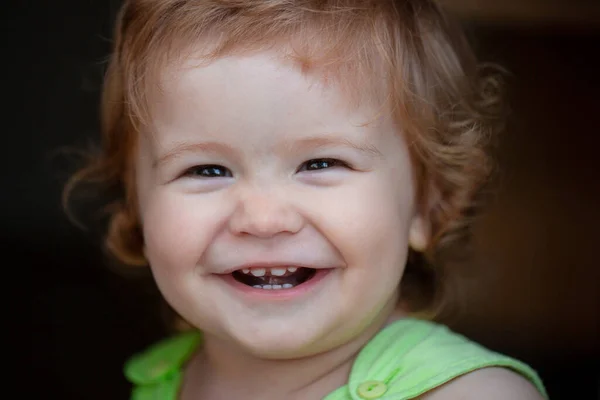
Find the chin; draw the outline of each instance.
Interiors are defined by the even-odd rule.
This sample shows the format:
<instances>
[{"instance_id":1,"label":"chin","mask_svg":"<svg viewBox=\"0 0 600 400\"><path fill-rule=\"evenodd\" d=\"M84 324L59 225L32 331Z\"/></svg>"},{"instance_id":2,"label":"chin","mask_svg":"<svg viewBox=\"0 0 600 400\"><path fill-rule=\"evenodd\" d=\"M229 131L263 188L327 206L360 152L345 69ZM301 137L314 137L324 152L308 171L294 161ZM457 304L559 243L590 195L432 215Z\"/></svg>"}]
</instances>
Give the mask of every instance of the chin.
<instances>
[{"instance_id":1,"label":"chin","mask_svg":"<svg viewBox=\"0 0 600 400\"><path fill-rule=\"evenodd\" d=\"M254 334L245 334L241 337L236 337L236 340L242 348L247 350L251 354L257 357L267 359L286 359L307 357L325 350L320 348L318 338L323 336L315 332L306 332L299 328L291 332L287 329L276 331L269 331L268 328Z\"/></svg>"}]
</instances>

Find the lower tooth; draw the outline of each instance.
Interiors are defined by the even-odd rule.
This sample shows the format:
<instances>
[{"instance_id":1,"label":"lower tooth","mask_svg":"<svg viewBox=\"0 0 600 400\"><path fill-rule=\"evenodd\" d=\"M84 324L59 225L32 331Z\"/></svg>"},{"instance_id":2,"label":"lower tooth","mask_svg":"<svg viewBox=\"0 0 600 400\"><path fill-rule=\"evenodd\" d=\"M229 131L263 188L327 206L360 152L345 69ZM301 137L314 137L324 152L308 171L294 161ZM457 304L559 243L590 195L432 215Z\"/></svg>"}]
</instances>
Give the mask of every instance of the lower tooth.
<instances>
[{"instance_id":1,"label":"lower tooth","mask_svg":"<svg viewBox=\"0 0 600 400\"><path fill-rule=\"evenodd\" d=\"M281 285L254 285L253 288L260 289L271 290L290 289L294 287L292 284L285 284Z\"/></svg>"}]
</instances>

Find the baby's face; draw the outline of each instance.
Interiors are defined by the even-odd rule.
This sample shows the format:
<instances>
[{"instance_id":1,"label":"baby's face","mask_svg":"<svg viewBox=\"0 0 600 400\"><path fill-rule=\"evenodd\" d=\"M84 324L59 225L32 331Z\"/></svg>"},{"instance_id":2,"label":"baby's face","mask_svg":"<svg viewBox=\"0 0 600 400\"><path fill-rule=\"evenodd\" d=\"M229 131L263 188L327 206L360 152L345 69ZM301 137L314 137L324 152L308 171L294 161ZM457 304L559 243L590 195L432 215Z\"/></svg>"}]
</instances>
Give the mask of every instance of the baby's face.
<instances>
[{"instance_id":1,"label":"baby's face","mask_svg":"<svg viewBox=\"0 0 600 400\"><path fill-rule=\"evenodd\" d=\"M347 342L376 321L383 321L395 307L410 238L420 236L415 211L413 176L407 146L389 118L381 115L381 105L364 104L350 107L343 94L334 87L326 87L268 52L249 56L224 58L207 66L193 67L193 60L184 68L169 70L162 83L162 93L154 99L154 132L141 138L137 161L137 186L145 243L145 253L163 295L180 314L211 337L223 339L262 357L297 357L317 353Z\"/></svg>"}]
</instances>

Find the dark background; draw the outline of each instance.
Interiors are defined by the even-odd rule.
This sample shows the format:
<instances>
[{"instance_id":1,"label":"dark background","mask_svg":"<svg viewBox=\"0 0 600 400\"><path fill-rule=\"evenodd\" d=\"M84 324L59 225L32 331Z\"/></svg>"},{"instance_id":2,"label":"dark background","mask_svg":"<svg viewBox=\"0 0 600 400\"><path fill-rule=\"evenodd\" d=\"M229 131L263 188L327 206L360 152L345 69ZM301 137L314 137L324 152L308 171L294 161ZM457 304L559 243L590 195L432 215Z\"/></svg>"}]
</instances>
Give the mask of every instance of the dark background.
<instances>
[{"instance_id":1,"label":"dark background","mask_svg":"<svg viewBox=\"0 0 600 400\"><path fill-rule=\"evenodd\" d=\"M509 82L514 113L512 127L502 139L498 156L503 172L497 197L477 226L477 256L465 295L463 314L450 320L454 328L489 346L525 360L540 371L553 399L599 399L599 267L598 262L600 185L598 159L600 148L600 60L600 15L597 1L449 1L471 31L480 54L507 67L514 74ZM21 1L4 2L2 8L4 103L3 155L1 210L2 235L8 312L4 324L24 339L24 345L15 349L24 366L15 370L24 383L19 384L19 398L45 397L67 399L127 399L129 387L121 375L123 360L166 333L161 322L158 299L151 283L121 276L107 266L95 234L80 231L67 221L60 204L61 187L75 164L59 150L70 147L81 147L98 138L98 97L106 57L110 48L111 26L119 1L97 0L59 1ZM24 327L11 313L21 314L21 304L29 319ZM9 280L9 271L23 272L25 276Z\"/></svg>"}]
</instances>

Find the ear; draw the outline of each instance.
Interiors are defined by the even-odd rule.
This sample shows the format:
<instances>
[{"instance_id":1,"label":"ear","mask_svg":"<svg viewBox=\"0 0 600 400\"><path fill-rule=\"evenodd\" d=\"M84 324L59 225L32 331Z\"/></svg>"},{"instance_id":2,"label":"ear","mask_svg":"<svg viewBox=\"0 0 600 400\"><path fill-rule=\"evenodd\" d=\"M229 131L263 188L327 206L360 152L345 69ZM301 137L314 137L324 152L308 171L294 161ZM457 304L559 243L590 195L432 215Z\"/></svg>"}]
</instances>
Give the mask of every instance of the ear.
<instances>
[{"instance_id":1,"label":"ear","mask_svg":"<svg viewBox=\"0 0 600 400\"><path fill-rule=\"evenodd\" d=\"M420 252L424 252L428 247L431 235L431 228L428 220L419 214L415 214L411 222L409 229L409 233L408 242L410 247L415 251Z\"/></svg>"},{"instance_id":2,"label":"ear","mask_svg":"<svg viewBox=\"0 0 600 400\"><path fill-rule=\"evenodd\" d=\"M431 212L440 202L442 197L440 192L431 180L426 186L426 191L422 194L422 198L416 201L414 213L409 230L408 243L411 249L421 253L426 251L432 238L432 229Z\"/></svg>"}]
</instances>

